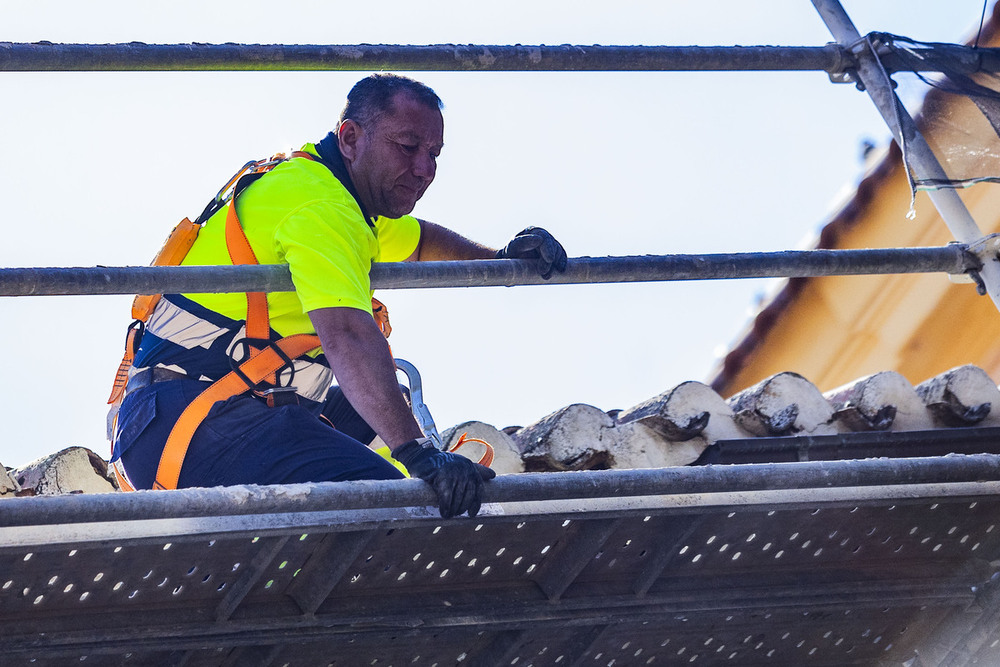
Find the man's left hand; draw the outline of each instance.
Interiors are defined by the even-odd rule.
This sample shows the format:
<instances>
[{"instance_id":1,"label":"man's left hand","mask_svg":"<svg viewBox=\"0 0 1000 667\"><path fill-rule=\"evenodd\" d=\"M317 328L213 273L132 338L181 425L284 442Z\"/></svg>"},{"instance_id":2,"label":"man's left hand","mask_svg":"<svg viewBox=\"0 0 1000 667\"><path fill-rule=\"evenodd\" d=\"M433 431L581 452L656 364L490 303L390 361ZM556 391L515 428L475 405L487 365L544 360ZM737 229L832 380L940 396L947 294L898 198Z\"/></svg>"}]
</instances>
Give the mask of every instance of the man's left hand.
<instances>
[{"instance_id":1,"label":"man's left hand","mask_svg":"<svg viewBox=\"0 0 1000 667\"><path fill-rule=\"evenodd\" d=\"M543 279L549 279L554 270L561 272L565 270L567 263L567 254L562 245L545 229L538 227L529 227L516 235L504 248L497 252L496 257L500 259L524 259L535 260L536 266Z\"/></svg>"}]
</instances>

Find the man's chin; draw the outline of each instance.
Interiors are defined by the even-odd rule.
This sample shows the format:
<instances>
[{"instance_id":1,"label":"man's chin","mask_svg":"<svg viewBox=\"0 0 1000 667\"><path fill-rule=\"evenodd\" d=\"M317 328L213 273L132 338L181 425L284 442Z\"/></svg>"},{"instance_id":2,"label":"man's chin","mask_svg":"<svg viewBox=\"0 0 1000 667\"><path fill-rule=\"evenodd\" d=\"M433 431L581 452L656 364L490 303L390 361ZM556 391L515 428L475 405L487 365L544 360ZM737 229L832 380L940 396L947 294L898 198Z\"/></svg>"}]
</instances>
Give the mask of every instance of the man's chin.
<instances>
[{"instance_id":1,"label":"man's chin","mask_svg":"<svg viewBox=\"0 0 1000 667\"><path fill-rule=\"evenodd\" d=\"M387 218L395 219L399 218L412 212L416 204L416 200L411 201L401 202L396 202L390 207L390 211L384 214Z\"/></svg>"}]
</instances>

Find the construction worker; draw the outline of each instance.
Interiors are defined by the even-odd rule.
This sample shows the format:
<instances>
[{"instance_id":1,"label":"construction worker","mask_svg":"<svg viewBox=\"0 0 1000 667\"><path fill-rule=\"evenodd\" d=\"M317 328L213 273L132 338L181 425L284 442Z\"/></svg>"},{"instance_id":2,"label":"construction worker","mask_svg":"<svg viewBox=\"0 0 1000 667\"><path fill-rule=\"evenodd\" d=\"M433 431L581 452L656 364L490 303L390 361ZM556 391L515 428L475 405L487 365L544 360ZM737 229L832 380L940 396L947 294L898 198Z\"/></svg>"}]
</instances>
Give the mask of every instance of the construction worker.
<instances>
[{"instance_id":1,"label":"construction worker","mask_svg":"<svg viewBox=\"0 0 1000 667\"><path fill-rule=\"evenodd\" d=\"M496 474L489 468L433 447L418 426L399 387L388 343L373 316L369 276L372 261L492 259L498 257L533 259L544 277L566 266L566 251L546 230L529 227L499 252L440 226L408 215L433 180L443 143L442 102L429 87L406 77L377 73L358 82L349 93L338 127L319 142L237 184L231 201L203 221L182 265L215 265L235 263L289 264L296 292L267 294L262 333L251 294L164 294L139 330L141 338L122 389L112 434L112 464L126 488L168 488L400 478L397 467L365 446L378 434L410 474L433 485L442 517L478 513L483 482ZM306 340L315 333L322 348L287 359L262 382L250 376L254 360L287 355L280 341ZM234 373L244 380L237 390L222 391L219 386L233 381Z\"/></svg>"}]
</instances>

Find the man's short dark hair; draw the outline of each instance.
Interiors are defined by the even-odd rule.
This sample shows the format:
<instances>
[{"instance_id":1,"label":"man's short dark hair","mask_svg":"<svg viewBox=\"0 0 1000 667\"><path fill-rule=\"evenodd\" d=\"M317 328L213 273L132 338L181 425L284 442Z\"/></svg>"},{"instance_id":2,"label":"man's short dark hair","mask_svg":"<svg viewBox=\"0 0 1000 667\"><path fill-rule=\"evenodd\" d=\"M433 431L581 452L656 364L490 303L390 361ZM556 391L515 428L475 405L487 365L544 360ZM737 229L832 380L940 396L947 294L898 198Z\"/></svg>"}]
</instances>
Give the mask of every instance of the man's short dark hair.
<instances>
[{"instance_id":1,"label":"man's short dark hair","mask_svg":"<svg viewBox=\"0 0 1000 667\"><path fill-rule=\"evenodd\" d=\"M346 104L340 116L340 123L347 119L353 120L363 127L369 126L376 122L380 116L393 110L393 98L399 93L406 93L419 103L439 112L443 107L443 103L435 92L429 87L422 83L410 78L389 73L376 73L357 82L348 94Z\"/></svg>"}]
</instances>

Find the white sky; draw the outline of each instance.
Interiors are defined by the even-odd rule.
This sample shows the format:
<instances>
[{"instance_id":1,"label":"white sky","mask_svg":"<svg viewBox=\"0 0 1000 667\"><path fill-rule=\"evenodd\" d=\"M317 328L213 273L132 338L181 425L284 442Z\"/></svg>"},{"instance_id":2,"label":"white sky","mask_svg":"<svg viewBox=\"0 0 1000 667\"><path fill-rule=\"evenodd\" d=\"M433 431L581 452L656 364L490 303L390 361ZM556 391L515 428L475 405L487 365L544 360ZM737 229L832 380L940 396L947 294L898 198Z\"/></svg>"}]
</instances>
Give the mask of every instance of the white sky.
<instances>
[{"instance_id":1,"label":"white sky","mask_svg":"<svg viewBox=\"0 0 1000 667\"><path fill-rule=\"evenodd\" d=\"M839 195L861 175L860 142L869 137L883 147L889 134L866 95L847 85L834 85L821 73L409 73L435 88L445 102L446 144L437 178L414 213L497 247L528 224L546 226L574 256L769 251L800 247L822 225ZM0 182L4 220L0 266L146 265L178 219L198 214L209 197L244 161L319 139L333 126L348 88L366 73L170 73L0 73ZM769 283L765 280L381 292L393 318L393 352L419 366L426 398L440 430L473 418L499 427L528 424L570 403L588 403L606 410L629 407L687 380L707 380L720 352L733 342ZM822 45L832 39L808 0L673 2L412 2L369 0L360 3L182 0L173 2L0 0L0 40L13 42L400 43L705 45ZM0 463L15 467L73 444L107 456L103 405L121 354L130 296L1 298ZM855 0L843 2L862 34L877 29L928 41L959 41L978 27L982 0Z\"/></svg>"}]
</instances>

